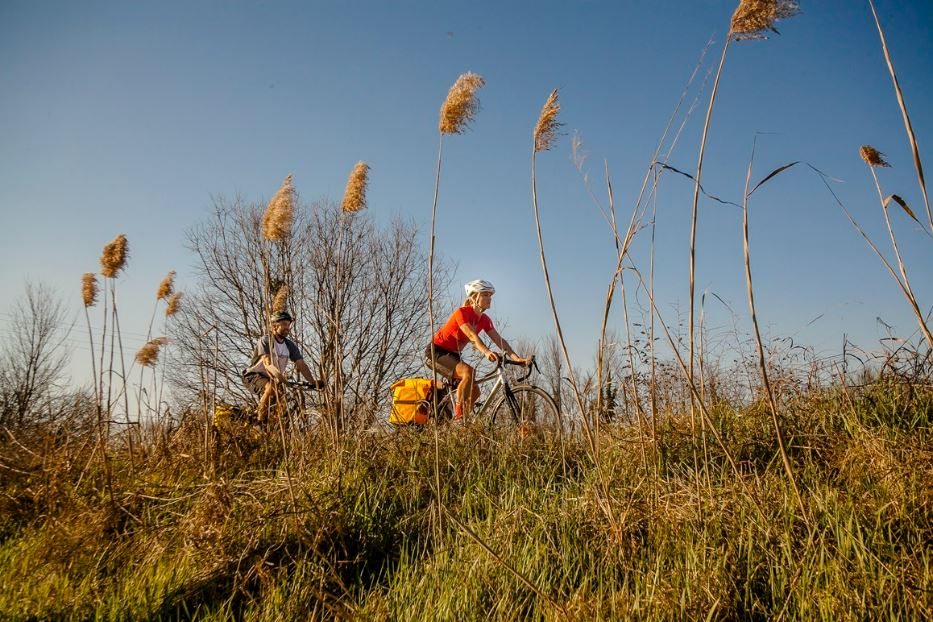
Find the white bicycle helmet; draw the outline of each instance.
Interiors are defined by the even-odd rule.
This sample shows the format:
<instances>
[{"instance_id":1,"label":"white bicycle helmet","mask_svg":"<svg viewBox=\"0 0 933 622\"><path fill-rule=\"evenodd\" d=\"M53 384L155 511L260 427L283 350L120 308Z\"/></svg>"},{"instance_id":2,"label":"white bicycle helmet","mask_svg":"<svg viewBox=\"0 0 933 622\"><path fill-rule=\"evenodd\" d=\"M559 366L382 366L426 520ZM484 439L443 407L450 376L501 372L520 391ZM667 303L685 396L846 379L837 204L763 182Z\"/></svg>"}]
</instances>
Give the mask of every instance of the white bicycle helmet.
<instances>
[{"instance_id":1,"label":"white bicycle helmet","mask_svg":"<svg viewBox=\"0 0 933 622\"><path fill-rule=\"evenodd\" d=\"M485 280L479 279L468 282L463 286L468 296L474 293L479 293L488 292L494 294L496 290L492 283Z\"/></svg>"}]
</instances>

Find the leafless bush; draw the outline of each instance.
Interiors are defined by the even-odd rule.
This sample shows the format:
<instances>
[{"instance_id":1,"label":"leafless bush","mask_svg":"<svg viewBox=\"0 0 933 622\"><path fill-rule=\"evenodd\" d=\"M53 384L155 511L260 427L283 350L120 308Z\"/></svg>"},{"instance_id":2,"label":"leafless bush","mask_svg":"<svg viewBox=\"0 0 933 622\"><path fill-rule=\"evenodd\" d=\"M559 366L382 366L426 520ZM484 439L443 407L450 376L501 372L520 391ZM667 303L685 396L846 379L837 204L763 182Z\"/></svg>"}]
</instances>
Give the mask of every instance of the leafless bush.
<instances>
[{"instance_id":1,"label":"leafless bush","mask_svg":"<svg viewBox=\"0 0 933 622\"><path fill-rule=\"evenodd\" d=\"M62 373L68 362L69 354L65 346L70 330L69 320L63 303L46 285L26 283L24 295L14 303L11 311L10 332L0 351L0 426L20 427L25 424L53 418L57 410L53 402L60 393L59 389L63 384Z\"/></svg>"}]
</instances>

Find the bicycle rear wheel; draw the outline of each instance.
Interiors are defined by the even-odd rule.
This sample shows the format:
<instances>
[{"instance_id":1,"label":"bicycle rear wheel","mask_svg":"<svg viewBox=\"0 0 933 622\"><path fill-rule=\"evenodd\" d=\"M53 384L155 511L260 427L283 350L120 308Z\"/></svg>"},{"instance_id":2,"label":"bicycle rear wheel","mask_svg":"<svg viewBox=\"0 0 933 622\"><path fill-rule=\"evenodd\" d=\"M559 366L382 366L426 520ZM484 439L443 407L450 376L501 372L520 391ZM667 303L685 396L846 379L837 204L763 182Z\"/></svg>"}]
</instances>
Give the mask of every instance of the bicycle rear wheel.
<instances>
[{"instance_id":1,"label":"bicycle rear wheel","mask_svg":"<svg viewBox=\"0 0 933 622\"><path fill-rule=\"evenodd\" d=\"M520 385L503 392L492 407L489 423L490 431L514 429L522 429L526 427L530 427L542 430L558 430L561 424L560 414L555 401L544 389L531 385Z\"/></svg>"}]
</instances>

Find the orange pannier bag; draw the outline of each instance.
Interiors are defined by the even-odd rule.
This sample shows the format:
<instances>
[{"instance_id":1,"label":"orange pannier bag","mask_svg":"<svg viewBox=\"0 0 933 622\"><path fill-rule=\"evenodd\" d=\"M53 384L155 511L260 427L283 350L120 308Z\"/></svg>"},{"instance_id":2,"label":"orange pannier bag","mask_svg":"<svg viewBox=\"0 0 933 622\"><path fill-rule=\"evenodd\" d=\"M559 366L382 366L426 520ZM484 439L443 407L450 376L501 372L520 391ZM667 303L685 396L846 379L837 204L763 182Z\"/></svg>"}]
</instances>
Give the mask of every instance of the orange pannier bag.
<instances>
[{"instance_id":1,"label":"orange pannier bag","mask_svg":"<svg viewBox=\"0 0 933 622\"><path fill-rule=\"evenodd\" d=\"M394 383L390 388L393 392L392 408L388 421L395 425L423 425L428 422L432 398L431 392L433 381L426 378L405 378Z\"/></svg>"}]
</instances>

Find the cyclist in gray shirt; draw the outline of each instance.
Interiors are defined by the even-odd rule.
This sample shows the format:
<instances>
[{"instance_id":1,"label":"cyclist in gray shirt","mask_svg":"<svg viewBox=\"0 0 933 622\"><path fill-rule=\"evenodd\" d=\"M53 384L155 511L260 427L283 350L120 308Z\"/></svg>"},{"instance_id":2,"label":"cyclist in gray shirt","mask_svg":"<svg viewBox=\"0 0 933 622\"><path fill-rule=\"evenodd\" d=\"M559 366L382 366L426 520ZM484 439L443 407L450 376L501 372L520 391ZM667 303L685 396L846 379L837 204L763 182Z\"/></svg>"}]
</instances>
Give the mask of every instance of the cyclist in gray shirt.
<instances>
[{"instance_id":1,"label":"cyclist in gray shirt","mask_svg":"<svg viewBox=\"0 0 933 622\"><path fill-rule=\"evenodd\" d=\"M293 362L296 369L309 383L319 388L324 387L324 381L315 380L298 347L288 336L293 319L287 311L278 311L271 316L272 347L270 352L270 335L264 335L258 340L251 364L242 374L245 385L259 395L258 419L263 422L268 415L270 403L276 391L276 384L287 382L286 370L289 361Z\"/></svg>"}]
</instances>

